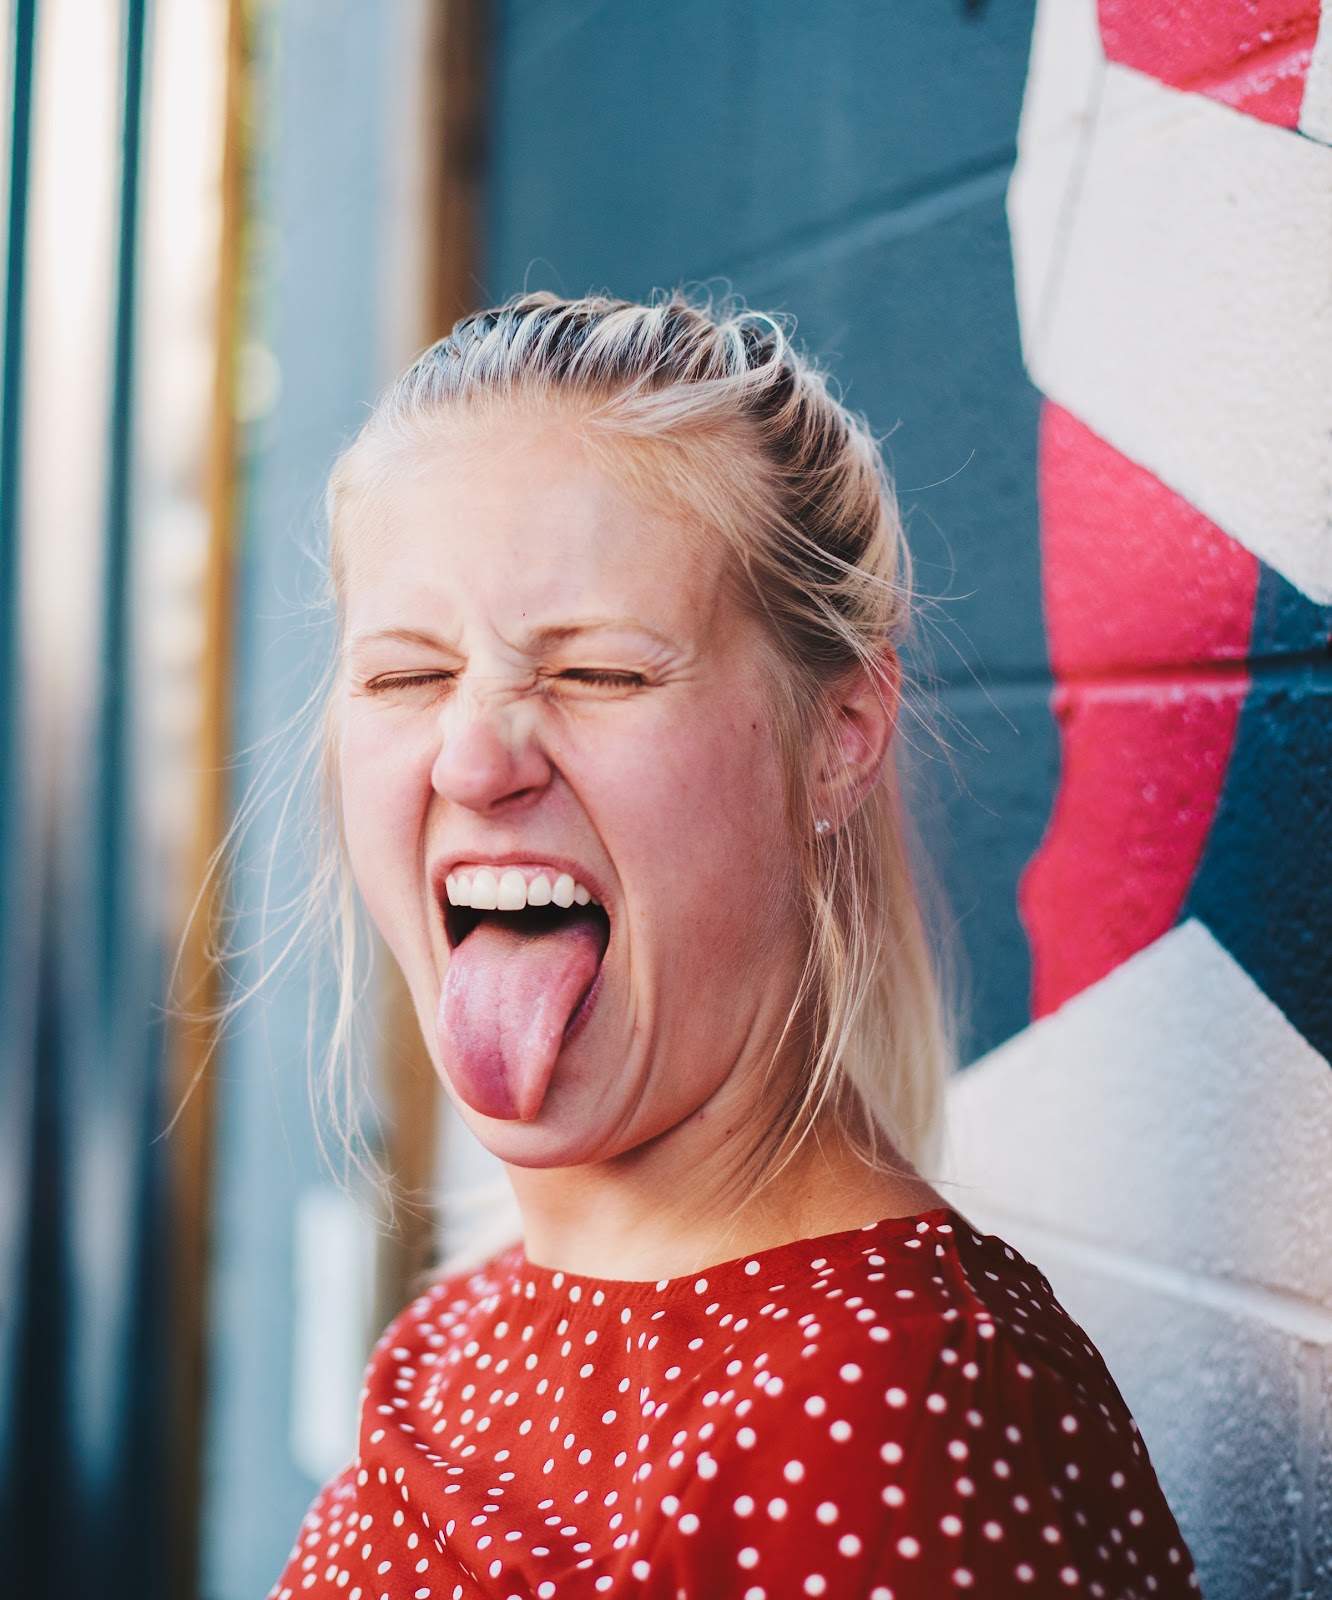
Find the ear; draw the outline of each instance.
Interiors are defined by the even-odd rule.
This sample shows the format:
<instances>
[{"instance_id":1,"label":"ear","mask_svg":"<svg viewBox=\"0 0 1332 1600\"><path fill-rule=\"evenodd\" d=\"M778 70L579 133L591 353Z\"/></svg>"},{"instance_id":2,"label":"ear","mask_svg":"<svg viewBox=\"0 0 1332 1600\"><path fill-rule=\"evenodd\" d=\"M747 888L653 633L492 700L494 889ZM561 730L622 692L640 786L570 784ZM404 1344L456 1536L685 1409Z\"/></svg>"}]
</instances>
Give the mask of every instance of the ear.
<instances>
[{"instance_id":1,"label":"ear","mask_svg":"<svg viewBox=\"0 0 1332 1600\"><path fill-rule=\"evenodd\" d=\"M890 747L900 705L902 673L900 659L890 648L872 665L857 664L838 684L830 700L831 718L815 753L816 767L812 796L817 818L826 818L834 828L841 826L856 810L880 778Z\"/></svg>"}]
</instances>

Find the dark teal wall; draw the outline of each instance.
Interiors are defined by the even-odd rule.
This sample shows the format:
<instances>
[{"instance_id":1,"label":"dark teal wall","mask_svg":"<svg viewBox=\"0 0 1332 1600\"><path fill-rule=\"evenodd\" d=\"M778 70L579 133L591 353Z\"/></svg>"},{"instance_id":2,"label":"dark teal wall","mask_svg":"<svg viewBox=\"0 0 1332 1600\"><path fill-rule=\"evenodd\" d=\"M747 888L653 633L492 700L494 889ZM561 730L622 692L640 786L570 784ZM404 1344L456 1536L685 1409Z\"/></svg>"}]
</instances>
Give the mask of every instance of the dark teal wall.
<instances>
[{"instance_id":1,"label":"dark teal wall","mask_svg":"<svg viewBox=\"0 0 1332 1600\"><path fill-rule=\"evenodd\" d=\"M970 995L969 1054L1003 1039L1028 1021L1029 957L1016 912L1016 878L1039 841L1058 772L1039 594L1035 455L1037 398L1020 365L1004 199L1027 64L1033 5L992 0L848 0L827 7L787 0L684 0L653 8L625 0L509 0L496 6L485 293L493 300L527 286L577 293L600 287L633 298L676 284L704 282L797 318L799 338L835 372L849 400L887 440L927 607L920 664L936 675L939 743L918 736L935 812L924 820L960 930Z\"/></svg>"}]
</instances>

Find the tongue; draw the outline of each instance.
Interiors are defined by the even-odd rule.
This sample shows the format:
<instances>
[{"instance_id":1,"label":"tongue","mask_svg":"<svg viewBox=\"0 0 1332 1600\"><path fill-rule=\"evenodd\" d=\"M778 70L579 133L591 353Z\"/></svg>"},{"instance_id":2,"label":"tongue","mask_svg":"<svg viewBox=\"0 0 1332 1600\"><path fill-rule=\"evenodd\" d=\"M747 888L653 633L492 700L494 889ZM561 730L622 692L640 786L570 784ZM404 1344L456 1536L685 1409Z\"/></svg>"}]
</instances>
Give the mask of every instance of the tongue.
<instances>
[{"instance_id":1,"label":"tongue","mask_svg":"<svg viewBox=\"0 0 1332 1600\"><path fill-rule=\"evenodd\" d=\"M452 954L441 995L437 1023L441 1063L465 1104L489 1117L523 1121L532 1119L541 1107L570 1019L595 980L605 946L604 924L596 913L574 912L538 932L529 920L486 915Z\"/></svg>"}]
</instances>

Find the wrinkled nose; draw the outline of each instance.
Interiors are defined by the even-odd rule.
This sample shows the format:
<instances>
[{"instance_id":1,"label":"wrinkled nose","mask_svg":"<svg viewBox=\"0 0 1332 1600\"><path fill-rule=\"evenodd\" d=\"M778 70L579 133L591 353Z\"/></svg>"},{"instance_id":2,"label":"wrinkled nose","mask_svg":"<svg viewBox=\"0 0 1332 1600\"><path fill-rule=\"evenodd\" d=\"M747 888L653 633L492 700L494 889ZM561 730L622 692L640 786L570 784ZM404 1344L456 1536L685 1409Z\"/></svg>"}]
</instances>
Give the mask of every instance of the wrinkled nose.
<instances>
[{"instance_id":1,"label":"wrinkled nose","mask_svg":"<svg viewBox=\"0 0 1332 1600\"><path fill-rule=\"evenodd\" d=\"M432 787L442 798L477 812L487 812L541 794L550 783L551 767L537 739L528 710L522 706L475 703L465 708L456 708L462 714L446 717L431 774Z\"/></svg>"}]
</instances>

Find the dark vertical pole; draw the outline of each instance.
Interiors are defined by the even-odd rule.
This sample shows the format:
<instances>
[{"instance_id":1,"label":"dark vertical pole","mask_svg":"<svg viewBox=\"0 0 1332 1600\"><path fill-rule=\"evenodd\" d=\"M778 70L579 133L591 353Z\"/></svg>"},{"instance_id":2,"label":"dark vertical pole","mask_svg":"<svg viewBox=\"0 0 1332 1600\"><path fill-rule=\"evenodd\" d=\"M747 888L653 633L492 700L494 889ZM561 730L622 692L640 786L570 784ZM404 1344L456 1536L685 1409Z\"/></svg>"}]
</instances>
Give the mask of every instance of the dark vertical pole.
<instances>
[{"instance_id":1,"label":"dark vertical pole","mask_svg":"<svg viewBox=\"0 0 1332 1600\"><path fill-rule=\"evenodd\" d=\"M37 938L23 904L30 879L21 839L25 829L19 744L22 728L18 516L20 472L24 281L36 0L20 0L15 9L12 66L8 110L11 129L7 245L5 253L3 359L0 375L0 1183L6 1191L4 1209L21 1220L19 1229L0 1241L0 1571L16 1572L18 1559L20 1450L21 1335L27 1298L24 1289L32 1242L25 1226L34 1129L31 1071L32 967Z\"/></svg>"},{"instance_id":2,"label":"dark vertical pole","mask_svg":"<svg viewBox=\"0 0 1332 1600\"><path fill-rule=\"evenodd\" d=\"M0 380L0 647L4 692L0 694L0 838L7 850L13 835L20 664L18 590L20 449L24 290L33 57L37 0L19 0L16 13L13 63L8 235L5 263L3 376Z\"/></svg>"}]
</instances>

